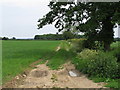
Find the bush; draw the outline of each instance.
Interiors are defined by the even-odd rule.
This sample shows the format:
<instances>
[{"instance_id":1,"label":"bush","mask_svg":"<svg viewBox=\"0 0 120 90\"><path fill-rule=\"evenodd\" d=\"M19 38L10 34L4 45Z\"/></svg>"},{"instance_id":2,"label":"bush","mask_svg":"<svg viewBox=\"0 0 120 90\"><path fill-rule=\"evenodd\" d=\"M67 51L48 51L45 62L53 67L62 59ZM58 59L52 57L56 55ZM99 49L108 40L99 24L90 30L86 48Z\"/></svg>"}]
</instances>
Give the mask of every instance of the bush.
<instances>
[{"instance_id":1,"label":"bush","mask_svg":"<svg viewBox=\"0 0 120 90\"><path fill-rule=\"evenodd\" d=\"M95 58L88 63L88 68L87 73L92 75L96 75L102 77L107 77L114 78L118 77L118 73L117 75L118 71L118 66L117 61L115 57L108 54L107 53L99 52L98 56L97 54Z\"/></svg>"},{"instance_id":2,"label":"bush","mask_svg":"<svg viewBox=\"0 0 120 90\"><path fill-rule=\"evenodd\" d=\"M71 50L75 52L81 52L85 47L84 46L84 42L87 40L83 38L79 39L71 39L67 41L71 43Z\"/></svg>"},{"instance_id":3,"label":"bush","mask_svg":"<svg viewBox=\"0 0 120 90\"><path fill-rule=\"evenodd\" d=\"M117 62L119 62L120 64L120 42L116 42L111 44L112 51L109 52L117 58Z\"/></svg>"},{"instance_id":4,"label":"bush","mask_svg":"<svg viewBox=\"0 0 120 90\"><path fill-rule=\"evenodd\" d=\"M69 51L71 47L71 43L66 41L62 41L59 46L60 46L60 49L64 50Z\"/></svg>"},{"instance_id":5,"label":"bush","mask_svg":"<svg viewBox=\"0 0 120 90\"><path fill-rule=\"evenodd\" d=\"M77 69L78 69L84 73L88 74L90 76L95 76L111 78L115 78L120 76L120 73L118 71L118 64L116 58L114 56L110 55L107 53L102 52L93 50L85 49L87 50L84 50L80 53L79 53L77 58L74 59L73 63L75 63Z\"/></svg>"},{"instance_id":6,"label":"bush","mask_svg":"<svg viewBox=\"0 0 120 90\"><path fill-rule=\"evenodd\" d=\"M115 49L113 52L113 55L117 58L117 62L119 62L120 64L120 47L119 49Z\"/></svg>"},{"instance_id":7,"label":"bush","mask_svg":"<svg viewBox=\"0 0 120 90\"><path fill-rule=\"evenodd\" d=\"M80 53L78 53L77 57L85 60L88 59L86 60L90 59L94 59L98 53L96 50L85 49Z\"/></svg>"},{"instance_id":8,"label":"bush","mask_svg":"<svg viewBox=\"0 0 120 90\"><path fill-rule=\"evenodd\" d=\"M90 60L94 59L97 54L98 54L95 50L85 49L80 53L79 52L76 58L74 58L73 62L76 66L77 69L84 73L87 73L87 68L88 70L87 65L88 67L88 62L90 62Z\"/></svg>"},{"instance_id":9,"label":"bush","mask_svg":"<svg viewBox=\"0 0 120 90\"><path fill-rule=\"evenodd\" d=\"M70 31L64 31L63 34L64 39L66 40L74 38L74 34Z\"/></svg>"}]
</instances>

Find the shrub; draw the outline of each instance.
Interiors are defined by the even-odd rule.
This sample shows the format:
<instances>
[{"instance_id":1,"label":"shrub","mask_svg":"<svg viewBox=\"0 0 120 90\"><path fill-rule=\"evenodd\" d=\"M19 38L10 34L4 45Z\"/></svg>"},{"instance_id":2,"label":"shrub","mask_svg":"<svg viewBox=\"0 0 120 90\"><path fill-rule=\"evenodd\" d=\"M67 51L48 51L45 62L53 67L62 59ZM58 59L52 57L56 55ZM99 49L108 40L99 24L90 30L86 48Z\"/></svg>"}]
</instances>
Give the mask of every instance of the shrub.
<instances>
[{"instance_id":1,"label":"shrub","mask_svg":"<svg viewBox=\"0 0 120 90\"><path fill-rule=\"evenodd\" d=\"M104 50L104 46L103 42L97 41L95 41L95 46L94 44L95 49L100 50Z\"/></svg>"},{"instance_id":2,"label":"shrub","mask_svg":"<svg viewBox=\"0 0 120 90\"><path fill-rule=\"evenodd\" d=\"M84 73L86 73L90 76L94 76L105 77L115 78L120 76L120 73L118 71L118 64L116 58L114 56L110 55L107 53L102 52L93 50L85 49L87 50L84 50L80 53L78 54L77 58L74 59L73 64L74 62L77 68L78 69Z\"/></svg>"},{"instance_id":3,"label":"shrub","mask_svg":"<svg viewBox=\"0 0 120 90\"><path fill-rule=\"evenodd\" d=\"M85 49L80 53L78 53L77 57L83 59L87 60L86 59L88 60L89 59L94 59L95 57L98 53L96 50Z\"/></svg>"},{"instance_id":4,"label":"shrub","mask_svg":"<svg viewBox=\"0 0 120 90\"><path fill-rule=\"evenodd\" d=\"M76 66L77 69L84 73L88 73L87 72L88 61L89 63L91 59L95 58L96 54L98 54L95 50L85 49L80 53L79 52L76 58L74 58L73 62Z\"/></svg>"},{"instance_id":5,"label":"shrub","mask_svg":"<svg viewBox=\"0 0 120 90\"><path fill-rule=\"evenodd\" d=\"M81 52L84 48L84 43L86 39L83 38L79 39L71 39L67 41L71 43L71 50L75 52Z\"/></svg>"},{"instance_id":6,"label":"shrub","mask_svg":"<svg viewBox=\"0 0 120 90\"><path fill-rule=\"evenodd\" d=\"M71 43L70 43L66 41L62 41L59 46L61 47L59 48L67 51L69 51L71 47Z\"/></svg>"},{"instance_id":7,"label":"shrub","mask_svg":"<svg viewBox=\"0 0 120 90\"><path fill-rule=\"evenodd\" d=\"M112 50L113 49L110 53L116 57L117 58L117 62L119 62L120 64L120 42L115 42L117 43L112 43L111 46Z\"/></svg>"},{"instance_id":8,"label":"shrub","mask_svg":"<svg viewBox=\"0 0 120 90\"><path fill-rule=\"evenodd\" d=\"M70 31L64 31L63 34L64 39L66 40L74 38L74 34Z\"/></svg>"},{"instance_id":9,"label":"shrub","mask_svg":"<svg viewBox=\"0 0 120 90\"><path fill-rule=\"evenodd\" d=\"M97 54L96 57L94 59L89 62L87 68L88 68L87 73L92 75L96 75L102 77L108 77L113 78L118 77L118 73L117 75L118 71L118 66L117 61L115 57L108 54L107 53L99 52L98 56Z\"/></svg>"},{"instance_id":10,"label":"shrub","mask_svg":"<svg viewBox=\"0 0 120 90\"><path fill-rule=\"evenodd\" d=\"M116 49L112 52L115 57L117 58L117 62L119 62L120 64L120 48L119 48L117 49Z\"/></svg>"}]
</instances>

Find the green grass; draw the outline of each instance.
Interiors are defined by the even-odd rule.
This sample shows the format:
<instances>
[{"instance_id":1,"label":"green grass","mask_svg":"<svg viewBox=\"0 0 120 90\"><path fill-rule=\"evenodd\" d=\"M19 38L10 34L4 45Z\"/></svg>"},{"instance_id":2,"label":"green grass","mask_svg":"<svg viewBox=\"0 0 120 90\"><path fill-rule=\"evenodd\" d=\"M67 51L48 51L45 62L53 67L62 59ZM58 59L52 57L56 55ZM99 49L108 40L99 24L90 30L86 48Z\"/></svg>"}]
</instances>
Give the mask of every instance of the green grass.
<instances>
[{"instance_id":1,"label":"green grass","mask_svg":"<svg viewBox=\"0 0 120 90\"><path fill-rule=\"evenodd\" d=\"M96 83L103 82L108 83L104 86L106 87L115 88L120 88L119 84L120 80L120 79L116 79L106 78L94 77L90 77L88 78L92 80Z\"/></svg>"},{"instance_id":2,"label":"green grass","mask_svg":"<svg viewBox=\"0 0 120 90\"><path fill-rule=\"evenodd\" d=\"M61 41L60 45L59 43L60 50L55 53L55 55L50 58L47 64L47 66L48 66L52 69L54 69L52 70L62 68L61 65L70 60L75 56L75 52L74 54L73 52L69 50L69 45L67 41Z\"/></svg>"},{"instance_id":3,"label":"green grass","mask_svg":"<svg viewBox=\"0 0 120 90\"><path fill-rule=\"evenodd\" d=\"M51 69L59 69L61 65L70 60L72 59L70 58L73 58L75 54L73 52L64 50L65 49L61 49L57 52L56 53L53 57L52 56L47 64Z\"/></svg>"},{"instance_id":4,"label":"green grass","mask_svg":"<svg viewBox=\"0 0 120 90\"><path fill-rule=\"evenodd\" d=\"M61 41L23 41L17 40L19 41L3 41L2 46L3 51L2 52L2 65L3 71L2 76L3 74L2 80L3 78L3 83L8 82L6 81L13 79L11 78L22 72L27 68L28 68L31 63L37 60L42 59L44 60L39 64L45 63L46 60L48 60L48 61L47 65L52 69L59 69L61 65L65 63L65 62L69 60L73 60L74 59L76 54L74 53L70 50L67 51L68 48L70 47L66 41L62 41L62 44ZM104 78L92 77L91 79L95 81L96 82L106 82L109 83L105 86L108 87L117 88L118 86L118 79L108 79ZM117 42L110 45L114 49L110 51L111 55L113 55L118 52L118 47L117 47L120 42ZM55 50L57 46L61 46L62 50L61 48L57 53Z\"/></svg>"},{"instance_id":5,"label":"green grass","mask_svg":"<svg viewBox=\"0 0 120 90\"><path fill-rule=\"evenodd\" d=\"M60 49L63 49L67 51L69 51L71 47L72 46L68 43L70 42L68 42L64 40L64 41L61 42L59 46L62 48Z\"/></svg>"},{"instance_id":6,"label":"green grass","mask_svg":"<svg viewBox=\"0 0 120 90\"><path fill-rule=\"evenodd\" d=\"M56 53L55 50L58 45L59 45L60 41L3 41L2 44L2 72L3 70L2 75L3 83L8 82L6 81L13 79L11 78L22 72L27 68L28 68L31 63L39 59L45 59L45 60L49 59Z\"/></svg>"},{"instance_id":7,"label":"green grass","mask_svg":"<svg viewBox=\"0 0 120 90\"><path fill-rule=\"evenodd\" d=\"M117 80L112 80L106 83L108 84L104 86L106 87L115 88L120 88L119 84L120 80L119 81Z\"/></svg>"}]
</instances>

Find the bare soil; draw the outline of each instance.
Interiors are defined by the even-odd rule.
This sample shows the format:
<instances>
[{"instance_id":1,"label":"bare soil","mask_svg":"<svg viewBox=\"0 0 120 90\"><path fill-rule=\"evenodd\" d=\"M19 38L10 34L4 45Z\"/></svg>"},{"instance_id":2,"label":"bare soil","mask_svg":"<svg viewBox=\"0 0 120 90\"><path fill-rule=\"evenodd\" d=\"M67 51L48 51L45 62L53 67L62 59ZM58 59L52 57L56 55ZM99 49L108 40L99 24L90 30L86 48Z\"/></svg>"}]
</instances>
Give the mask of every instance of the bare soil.
<instances>
[{"instance_id":1,"label":"bare soil","mask_svg":"<svg viewBox=\"0 0 120 90\"><path fill-rule=\"evenodd\" d=\"M31 70L31 69L36 67L36 64L40 63L42 60L40 60L42 59L38 60L29 65L31 67L29 68L28 68L22 73L13 78L11 78L13 79L9 81L0 87L1 88L14 88L22 84L27 77Z\"/></svg>"},{"instance_id":2,"label":"bare soil","mask_svg":"<svg viewBox=\"0 0 120 90\"><path fill-rule=\"evenodd\" d=\"M67 63L62 66L64 68L57 70L52 70L47 66L45 65L47 64L43 64L37 65L35 69L32 69L26 77L27 78L24 78L20 84L15 86L17 88L104 88L105 83L95 83L91 80L88 79L86 75L83 74L76 70L74 65L69 62ZM78 76L76 77L71 77L68 72L71 71L75 72Z\"/></svg>"}]
</instances>

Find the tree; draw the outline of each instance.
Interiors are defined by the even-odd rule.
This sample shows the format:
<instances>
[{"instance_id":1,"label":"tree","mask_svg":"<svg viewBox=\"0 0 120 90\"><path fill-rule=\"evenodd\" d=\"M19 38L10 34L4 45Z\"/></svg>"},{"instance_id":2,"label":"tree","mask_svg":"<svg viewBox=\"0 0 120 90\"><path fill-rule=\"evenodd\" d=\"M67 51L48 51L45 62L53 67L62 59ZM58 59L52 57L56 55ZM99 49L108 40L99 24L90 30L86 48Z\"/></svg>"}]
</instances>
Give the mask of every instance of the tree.
<instances>
[{"instance_id":1,"label":"tree","mask_svg":"<svg viewBox=\"0 0 120 90\"><path fill-rule=\"evenodd\" d=\"M12 39L15 40L17 38L13 37Z\"/></svg>"},{"instance_id":2,"label":"tree","mask_svg":"<svg viewBox=\"0 0 120 90\"><path fill-rule=\"evenodd\" d=\"M63 35L61 34L45 34L43 35L35 35L34 39L37 40L64 40Z\"/></svg>"},{"instance_id":3,"label":"tree","mask_svg":"<svg viewBox=\"0 0 120 90\"><path fill-rule=\"evenodd\" d=\"M70 31L64 31L63 34L64 39L66 40L74 38L74 36L72 32Z\"/></svg>"},{"instance_id":4,"label":"tree","mask_svg":"<svg viewBox=\"0 0 120 90\"><path fill-rule=\"evenodd\" d=\"M51 11L46 14L43 18L38 20L39 24L38 25L38 29L42 28L44 25L51 24L54 22L56 22L55 25L56 29L57 27L59 31L61 31L65 28L66 28L70 29L71 27L69 26L75 26L79 32L84 32L87 37L87 40L88 38L89 42L94 43L96 40L101 42L104 44L104 48L105 50L109 50L110 49L110 45L113 41L113 34L114 36L113 28L115 24L116 23L120 24L120 2L85 2L77 2L79 3L71 2L50 2L50 3L48 6L50 7Z\"/></svg>"},{"instance_id":5,"label":"tree","mask_svg":"<svg viewBox=\"0 0 120 90\"><path fill-rule=\"evenodd\" d=\"M10 38L6 37L3 37L2 40L8 40Z\"/></svg>"}]
</instances>

